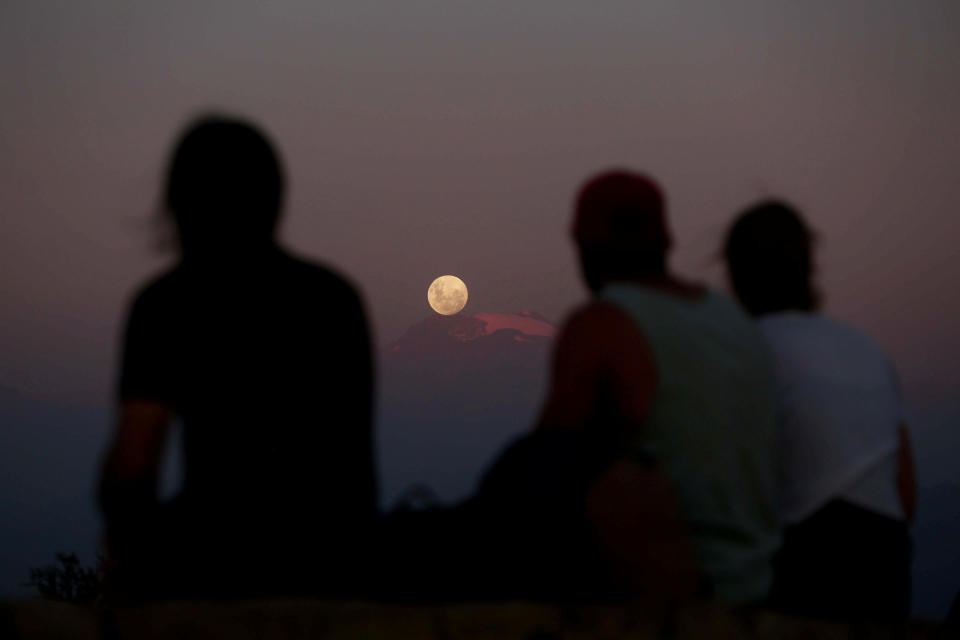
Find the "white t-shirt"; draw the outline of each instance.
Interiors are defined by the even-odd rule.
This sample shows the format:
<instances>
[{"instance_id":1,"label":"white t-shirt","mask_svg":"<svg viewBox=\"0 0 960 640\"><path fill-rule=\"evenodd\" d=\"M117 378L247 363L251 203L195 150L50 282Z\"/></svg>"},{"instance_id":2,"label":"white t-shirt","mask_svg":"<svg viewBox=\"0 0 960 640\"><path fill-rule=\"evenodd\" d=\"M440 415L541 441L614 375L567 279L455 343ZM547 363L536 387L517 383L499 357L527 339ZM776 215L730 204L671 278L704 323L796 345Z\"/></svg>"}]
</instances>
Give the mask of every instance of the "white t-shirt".
<instances>
[{"instance_id":1,"label":"white t-shirt","mask_svg":"<svg viewBox=\"0 0 960 640\"><path fill-rule=\"evenodd\" d=\"M774 355L779 394L778 438L780 503L781 518L787 525L801 521L835 498L842 498L887 516L899 519L905 518L896 488L898 428L903 421L903 411L894 370L886 355L864 334L848 326L812 313L786 312L764 316L758 321Z\"/></svg>"}]
</instances>

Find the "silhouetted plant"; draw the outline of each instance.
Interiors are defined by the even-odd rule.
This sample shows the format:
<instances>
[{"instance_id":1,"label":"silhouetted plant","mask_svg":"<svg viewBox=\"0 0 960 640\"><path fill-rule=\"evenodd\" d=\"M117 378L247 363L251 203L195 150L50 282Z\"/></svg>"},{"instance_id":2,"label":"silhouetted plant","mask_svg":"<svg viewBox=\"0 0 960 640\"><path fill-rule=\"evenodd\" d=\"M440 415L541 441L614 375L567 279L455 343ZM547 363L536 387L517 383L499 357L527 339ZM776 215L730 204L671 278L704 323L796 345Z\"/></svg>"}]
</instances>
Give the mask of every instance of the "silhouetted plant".
<instances>
[{"instance_id":1,"label":"silhouetted plant","mask_svg":"<svg viewBox=\"0 0 960 640\"><path fill-rule=\"evenodd\" d=\"M55 553L56 563L43 567L30 569L30 580L23 585L35 587L41 597L46 599L69 602L77 604L92 604L100 596L101 586L97 569L93 567L84 567L75 553Z\"/></svg>"}]
</instances>

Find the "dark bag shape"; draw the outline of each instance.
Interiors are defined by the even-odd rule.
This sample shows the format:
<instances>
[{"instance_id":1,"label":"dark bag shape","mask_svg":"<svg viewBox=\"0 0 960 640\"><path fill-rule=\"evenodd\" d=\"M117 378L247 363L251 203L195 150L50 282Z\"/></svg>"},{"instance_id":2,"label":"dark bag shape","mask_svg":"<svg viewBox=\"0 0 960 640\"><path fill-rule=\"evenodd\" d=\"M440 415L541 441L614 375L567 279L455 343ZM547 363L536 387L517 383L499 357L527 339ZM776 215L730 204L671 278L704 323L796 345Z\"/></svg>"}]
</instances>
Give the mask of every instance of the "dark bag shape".
<instances>
[{"instance_id":1,"label":"dark bag shape","mask_svg":"<svg viewBox=\"0 0 960 640\"><path fill-rule=\"evenodd\" d=\"M514 440L496 459L484 475L474 496L452 508L435 506L419 510L398 508L384 517L379 548L380 557L376 593L382 599L408 601L505 600L604 601L616 596L598 544L585 510L585 494L592 481L613 460L613 453L582 431L539 431Z\"/></svg>"}]
</instances>

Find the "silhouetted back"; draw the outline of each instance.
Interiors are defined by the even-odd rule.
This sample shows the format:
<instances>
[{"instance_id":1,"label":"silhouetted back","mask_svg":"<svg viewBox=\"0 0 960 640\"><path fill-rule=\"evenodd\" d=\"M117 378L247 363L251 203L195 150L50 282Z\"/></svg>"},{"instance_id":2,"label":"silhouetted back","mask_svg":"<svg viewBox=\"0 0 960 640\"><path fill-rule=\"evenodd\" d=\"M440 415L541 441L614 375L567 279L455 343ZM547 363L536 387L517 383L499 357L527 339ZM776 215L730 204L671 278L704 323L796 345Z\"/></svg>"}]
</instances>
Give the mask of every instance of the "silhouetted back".
<instances>
[{"instance_id":1,"label":"silhouetted back","mask_svg":"<svg viewBox=\"0 0 960 640\"><path fill-rule=\"evenodd\" d=\"M125 346L120 392L123 397L157 399L173 409L184 422L185 489L199 500L215 502L213 510L251 507L274 510L289 502L306 501L311 512L373 514L374 502L370 425L371 363L366 323L359 298L348 283L326 268L296 260L277 249L229 268L206 269L183 263L145 288L137 298L131 312Z\"/></svg>"},{"instance_id":2,"label":"silhouetted back","mask_svg":"<svg viewBox=\"0 0 960 640\"><path fill-rule=\"evenodd\" d=\"M360 297L347 281L329 269L291 256L273 243L282 197L282 172L267 139L249 124L208 117L190 128L176 148L169 174L167 204L181 243L182 261L138 292L129 315L119 388L121 400L142 399L159 402L182 419L185 472L183 492L166 522L170 539L156 543L177 549L191 571L208 564L229 583L232 569L250 566L251 584L265 591L276 590L276 582L304 572L308 557L329 568L376 515L376 493L371 434L372 368L367 324Z\"/></svg>"}]
</instances>

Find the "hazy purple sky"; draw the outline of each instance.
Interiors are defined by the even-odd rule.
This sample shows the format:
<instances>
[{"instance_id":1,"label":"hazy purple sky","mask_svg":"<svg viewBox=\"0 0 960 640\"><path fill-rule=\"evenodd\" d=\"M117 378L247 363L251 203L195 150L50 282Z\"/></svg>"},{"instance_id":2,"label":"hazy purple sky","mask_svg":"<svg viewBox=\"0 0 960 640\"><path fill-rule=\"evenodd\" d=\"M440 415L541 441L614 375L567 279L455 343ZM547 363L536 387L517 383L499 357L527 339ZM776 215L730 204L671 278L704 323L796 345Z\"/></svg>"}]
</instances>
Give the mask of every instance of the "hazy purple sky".
<instances>
[{"instance_id":1,"label":"hazy purple sky","mask_svg":"<svg viewBox=\"0 0 960 640\"><path fill-rule=\"evenodd\" d=\"M912 398L944 398L960 386L960 261L955 247L960 226L960 2L943 1L758 2L516 2L162 2L135 8L129 2L4 2L0 10L0 384L59 400L101 405L110 397L119 328L129 292L171 258L152 249L154 216L169 145L189 116L217 107L257 120L271 133L284 156L291 187L283 236L292 247L340 267L362 288L381 345L430 312L425 289L437 274L458 274L471 289L467 312L534 309L557 320L584 295L566 236L572 193L589 172L619 164L648 172L664 184L678 243L674 263L687 276L723 282L711 258L734 211L761 195L779 195L797 202L824 237L820 259L828 312L868 329L897 359Z\"/></svg>"}]
</instances>

